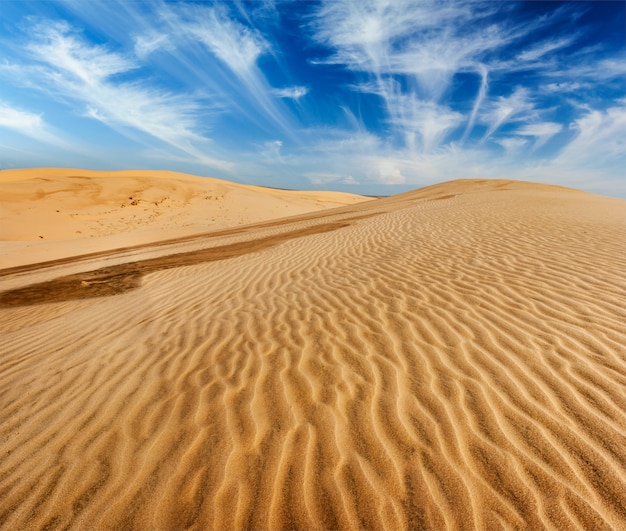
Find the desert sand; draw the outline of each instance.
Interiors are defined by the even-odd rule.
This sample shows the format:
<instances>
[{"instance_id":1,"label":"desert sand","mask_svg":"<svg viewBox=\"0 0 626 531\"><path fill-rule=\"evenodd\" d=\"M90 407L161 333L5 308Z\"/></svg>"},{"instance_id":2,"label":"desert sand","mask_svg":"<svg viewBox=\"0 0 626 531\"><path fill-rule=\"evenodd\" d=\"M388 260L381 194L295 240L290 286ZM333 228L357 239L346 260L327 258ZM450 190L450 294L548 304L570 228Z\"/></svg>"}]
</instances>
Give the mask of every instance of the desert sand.
<instances>
[{"instance_id":1,"label":"desert sand","mask_svg":"<svg viewBox=\"0 0 626 531\"><path fill-rule=\"evenodd\" d=\"M39 168L0 171L0 241L3 247L0 259L0 269L79 254L108 250L237 226L360 202L369 199L358 195L336 192L292 191L266 188L166 171L127 171L107 172L58 168Z\"/></svg>"},{"instance_id":2,"label":"desert sand","mask_svg":"<svg viewBox=\"0 0 626 531\"><path fill-rule=\"evenodd\" d=\"M392 197L260 223L105 250L86 256L65 250L48 263L17 263L0 271L0 522L3 529L594 529L626 529L626 202L558 187L508 181L459 180Z\"/></svg>"}]
</instances>

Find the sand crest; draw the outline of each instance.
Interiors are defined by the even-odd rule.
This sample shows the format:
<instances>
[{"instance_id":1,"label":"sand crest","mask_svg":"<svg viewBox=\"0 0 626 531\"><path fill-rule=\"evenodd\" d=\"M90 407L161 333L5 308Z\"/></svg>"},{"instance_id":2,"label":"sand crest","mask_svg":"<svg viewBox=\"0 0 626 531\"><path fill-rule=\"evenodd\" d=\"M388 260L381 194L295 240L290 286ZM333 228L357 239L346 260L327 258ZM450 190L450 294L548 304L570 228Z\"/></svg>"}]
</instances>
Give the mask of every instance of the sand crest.
<instances>
[{"instance_id":1,"label":"sand crest","mask_svg":"<svg viewBox=\"0 0 626 531\"><path fill-rule=\"evenodd\" d=\"M556 187L514 182L460 180L392 197L209 235L189 236L178 240L0 272L0 525L6 529L604 529L626 529L626 202Z\"/></svg>"}]
</instances>

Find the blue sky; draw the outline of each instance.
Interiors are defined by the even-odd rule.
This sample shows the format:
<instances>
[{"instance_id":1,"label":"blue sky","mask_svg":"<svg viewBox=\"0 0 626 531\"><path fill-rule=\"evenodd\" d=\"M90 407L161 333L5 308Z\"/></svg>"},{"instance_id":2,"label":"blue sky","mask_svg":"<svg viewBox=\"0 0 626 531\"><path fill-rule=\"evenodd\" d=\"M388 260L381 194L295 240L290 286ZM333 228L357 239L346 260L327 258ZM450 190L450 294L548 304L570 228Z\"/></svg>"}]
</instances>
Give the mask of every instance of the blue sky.
<instances>
[{"instance_id":1,"label":"blue sky","mask_svg":"<svg viewBox=\"0 0 626 531\"><path fill-rule=\"evenodd\" d=\"M456 178L511 178L551 183L626 198L626 2L558 2L379 0L183 2L122 0L0 1L0 168L49 166L97 169L167 169L262 185L300 189L333 189L369 194L391 194Z\"/></svg>"}]
</instances>

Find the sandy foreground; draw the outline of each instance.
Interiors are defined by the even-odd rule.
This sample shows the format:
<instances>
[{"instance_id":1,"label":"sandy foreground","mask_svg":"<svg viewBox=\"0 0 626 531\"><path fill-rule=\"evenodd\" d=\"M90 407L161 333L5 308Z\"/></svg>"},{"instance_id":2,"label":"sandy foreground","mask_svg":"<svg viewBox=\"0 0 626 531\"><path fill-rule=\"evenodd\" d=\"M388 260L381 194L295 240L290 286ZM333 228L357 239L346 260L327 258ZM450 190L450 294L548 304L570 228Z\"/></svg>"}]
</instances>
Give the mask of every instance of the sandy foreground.
<instances>
[{"instance_id":1,"label":"sandy foreground","mask_svg":"<svg viewBox=\"0 0 626 531\"><path fill-rule=\"evenodd\" d=\"M461 180L392 197L237 228L71 258L56 255L57 262L0 269L0 526L5 529L553 529L626 529L626 202L556 187L506 181Z\"/></svg>"}]
</instances>

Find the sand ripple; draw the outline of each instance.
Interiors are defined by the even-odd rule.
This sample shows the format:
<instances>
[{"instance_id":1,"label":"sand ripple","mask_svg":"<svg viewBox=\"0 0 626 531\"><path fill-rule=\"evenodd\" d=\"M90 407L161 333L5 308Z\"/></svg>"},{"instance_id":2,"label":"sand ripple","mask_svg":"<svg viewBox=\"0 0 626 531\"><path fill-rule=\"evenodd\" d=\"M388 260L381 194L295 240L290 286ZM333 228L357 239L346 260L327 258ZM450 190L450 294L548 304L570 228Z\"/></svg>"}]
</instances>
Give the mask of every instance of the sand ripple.
<instances>
[{"instance_id":1,"label":"sand ripple","mask_svg":"<svg viewBox=\"0 0 626 531\"><path fill-rule=\"evenodd\" d=\"M192 250L172 266L172 253L123 266L143 275L127 290L112 296L22 299L18 305L5 291L0 309L0 523L6 529L617 529L626 527L626 208L624 202L538 185L460 182L339 210L335 215L248 232L246 251L211 261L221 243L205 243L214 253Z\"/></svg>"}]
</instances>

